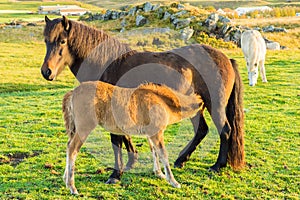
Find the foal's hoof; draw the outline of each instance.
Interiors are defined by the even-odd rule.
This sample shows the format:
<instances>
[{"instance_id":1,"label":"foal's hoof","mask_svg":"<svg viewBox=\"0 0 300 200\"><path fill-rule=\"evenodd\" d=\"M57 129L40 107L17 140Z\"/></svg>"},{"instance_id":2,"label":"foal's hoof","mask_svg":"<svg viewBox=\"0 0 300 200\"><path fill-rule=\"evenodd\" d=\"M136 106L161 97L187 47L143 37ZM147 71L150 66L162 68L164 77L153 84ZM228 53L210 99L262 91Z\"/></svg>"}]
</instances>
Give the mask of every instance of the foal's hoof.
<instances>
[{"instance_id":1,"label":"foal's hoof","mask_svg":"<svg viewBox=\"0 0 300 200\"><path fill-rule=\"evenodd\" d=\"M73 195L79 195L79 194L76 188L72 188L74 189L70 188L70 193Z\"/></svg>"},{"instance_id":2,"label":"foal's hoof","mask_svg":"<svg viewBox=\"0 0 300 200\"><path fill-rule=\"evenodd\" d=\"M106 182L106 184L115 184L119 182L121 180L114 178L109 178Z\"/></svg>"},{"instance_id":3,"label":"foal's hoof","mask_svg":"<svg viewBox=\"0 0 300 200\"><path fill-rule=\"evenodd\" d=\"M171 185L175 188L181 188L181 185L176 181L174 182L172 182Z\"/></svg>"}]
</instances>

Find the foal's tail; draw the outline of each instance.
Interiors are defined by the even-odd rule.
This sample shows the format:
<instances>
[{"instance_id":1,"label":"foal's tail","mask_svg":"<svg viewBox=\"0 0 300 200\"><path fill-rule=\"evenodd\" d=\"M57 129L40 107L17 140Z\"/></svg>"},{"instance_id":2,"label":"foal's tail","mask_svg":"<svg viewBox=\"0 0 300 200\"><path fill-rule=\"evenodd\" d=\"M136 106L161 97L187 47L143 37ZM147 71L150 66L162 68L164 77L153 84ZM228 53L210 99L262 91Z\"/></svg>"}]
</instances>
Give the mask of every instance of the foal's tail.
<instances>
[{"instance_id":1,"label":"foal's tail","mask_svg":"<svg viewBox=\"0 0 300 200\"><path fill-rule=\"evenodd\" d=\"M70 139L75 133L75 127L73 111L72 100L73 90L65 94L64 99L63 97L62 109L64 117L66 131Z\"/></svg>"},{"instance_id":2,"label":"foal's tail","mask_svg":"<svg viewBox=\"0 0 300 200\"><path fill-rule=\"evenodd\" d=\"M244 148L244 121L243 98L243 87L241 78L238 69L238 65L234 59L230 59L232 65L235 72L235 81L234 86L232 91L227 105L226 112L227 118L231 127L231 132L229 142L228 163L235 169L239 169L243 167L245 163Z\"/></svg>"}]
</instances>

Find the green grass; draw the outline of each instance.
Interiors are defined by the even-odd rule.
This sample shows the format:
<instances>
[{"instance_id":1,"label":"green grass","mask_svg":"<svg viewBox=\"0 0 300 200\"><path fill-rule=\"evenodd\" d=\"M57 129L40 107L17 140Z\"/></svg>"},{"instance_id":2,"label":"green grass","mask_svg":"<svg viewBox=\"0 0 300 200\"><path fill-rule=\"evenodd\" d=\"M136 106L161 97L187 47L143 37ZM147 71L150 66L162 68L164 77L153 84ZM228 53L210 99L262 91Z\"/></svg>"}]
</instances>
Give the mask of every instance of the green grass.
<instances>
[{"instance_id":1,"label":"green grass","mask_svg":"<svg viewBox=\"0 0 300 200\"><path fill-rule=\"evenodd\" d=\"M300 162L299 158L300 144L300 113L299 109L300 99L300 87L299 83L300 73L300 50L292 46L290 50L278 51L268 51L266 65L268 83L264 84L260 80L254 88L247 85L247 75L244 58L240 49L230 50L223 50L229 57L234 58L238 61L242 78L244 83L244 106L246 110L245 139L245 146L247 166L241 172L234 172L229 166L216 174L212 173L207 170L215 161L217 156L219 141L216 131L209 118L210 133L193 154L190 160L183 169L173 169L174 176L182 185L182 189L174 189L164 180L160 180L152 174L152 159L145 139L135 136L133 140L140 154L138 167L124 174L120 183L115 185L104 184L111 172L109 168L113 167L113 155L109 138L109 134L99 127L93 132L79 154L76 165L76 184L82 199L236 199L299 199L299 180ZM45 47L42 36L42 27L38 26L19 29L0 29L0 77L0 147L0 199L78 199L69 194L69 190L65 188L62 178L65 165L65 154L67 138L64 128L61 110L61 102L64 94L78 84L67 68L55 82L48 82L41 77L40 70L45 53ZM168 127L165 136L171 164L175 161L180 151L193 136L191 124L187 121ZM172 37L160 35L166 43L159 50L175 47L174 41L168 42ZM125 150L123 160L127 160ZM135 45L134 39L128 41Z\"/></svg>"},{"instance_id":2,"label":"green grass","mask_svg":"<svg viewBox=\"0 0 300 200\"><path fill-rule=\"evenodd\" d=\"M98 12L102 9L101 8L88 4L87 4L72 0L56 1L24 1L17 1L15 2L7 0L0 0L0 10L12 10L27 11L31 13L26 13L1 13L0 11L0 23L3 23L10 22L13 20L21 21L25 19L27 19L24 21L35 21L44 20L45 15L41 14L37 14L38 8L40 6L50 6L59 4L60 5L77 5L93 12ZM54 18L59 17L56 15L49 15L49 17ZM71 18L77 18L79 17L75 17L71 16Z\"/></svg>"}]
</instances>

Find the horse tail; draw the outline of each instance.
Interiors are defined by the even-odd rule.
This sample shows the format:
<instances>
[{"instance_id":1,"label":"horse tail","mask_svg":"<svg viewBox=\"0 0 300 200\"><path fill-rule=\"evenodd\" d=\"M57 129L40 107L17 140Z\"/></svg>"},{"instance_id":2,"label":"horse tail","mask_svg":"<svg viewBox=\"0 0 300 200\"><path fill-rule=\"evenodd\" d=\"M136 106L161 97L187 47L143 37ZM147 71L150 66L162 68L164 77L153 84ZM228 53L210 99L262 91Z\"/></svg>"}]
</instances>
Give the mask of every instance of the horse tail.
<instances>
[{"instance_id":1,"label":"horse tail","mask_svg":"<svg viewBox=\"0 0 300 200\"><path fill-rule=\"evenodd\" d=\"M75 126L73 110L72 101L73 90L65 94L64 99L63 97L62 109L64 117L66 131L70 139L75 133Z\"/></svg>"},{"instance_id":2,"label":"horse tail","mask_svg":"<svg viewBox=\"0 0 300 200\"><path fill-rule=\"evenodd\" d=\"M234 59L230 59L233 68L235 73L235 79L234 86L232 91L227 105L226 112L227 118L231 127L231 132L229 140L228 163L235 169L239 169L243 167L245 163L244 146L244 121L243 98L243 87L241 78L238 69L238 65Z\"/></svg>"}]
</instances>

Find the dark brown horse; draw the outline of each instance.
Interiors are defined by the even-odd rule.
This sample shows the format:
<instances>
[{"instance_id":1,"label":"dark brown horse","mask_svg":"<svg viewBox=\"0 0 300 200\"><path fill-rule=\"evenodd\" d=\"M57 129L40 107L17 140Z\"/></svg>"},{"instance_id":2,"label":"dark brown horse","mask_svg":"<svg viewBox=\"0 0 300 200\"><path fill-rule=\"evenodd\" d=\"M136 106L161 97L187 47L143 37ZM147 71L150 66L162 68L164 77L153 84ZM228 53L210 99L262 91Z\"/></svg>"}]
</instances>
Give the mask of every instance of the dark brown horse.
<instances>
[{"instance_id":1,"label":"dark brown horse","mask_svg":"<svg viewBox=\"0 0 300 200\"><path fill-rule=\"evenodd\" d=\"M41 71L45 79L54 80L67 64L72 72L80 82L99 80L124 87L135 87L144 82L152 82L166 85L182 93L188 93L192 90L201 96L204 102L204 106L192 120L195 136L180 153L178 158L175 162L175 167L182 167L208 132L208 128L203 113L206 107L220 135L221 140L219 154L216 162L210 169L214 171L219 171L221 167L225 167L228 161L233 168L238 169L244 165L244 124L242 83L236 62L227 58L222 52L206 45L192 45L164 52L139 52L131 50L128 45L122 44L116 39L109 36L104 32L67 19L66 17L51 20L45 16L46 24L44 34L47 51ZM115 169L107 183L113 183L119 180L123 171L121 148L123 140L126 146L129 156L129 160L126 167L131 168L136 159L137 153L132 144L130 137L119 136L111 134L111 139L115 155Z\"/></svg>"}]
</instances>

